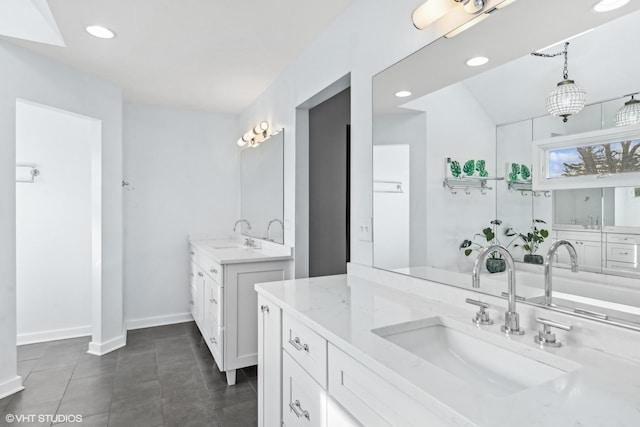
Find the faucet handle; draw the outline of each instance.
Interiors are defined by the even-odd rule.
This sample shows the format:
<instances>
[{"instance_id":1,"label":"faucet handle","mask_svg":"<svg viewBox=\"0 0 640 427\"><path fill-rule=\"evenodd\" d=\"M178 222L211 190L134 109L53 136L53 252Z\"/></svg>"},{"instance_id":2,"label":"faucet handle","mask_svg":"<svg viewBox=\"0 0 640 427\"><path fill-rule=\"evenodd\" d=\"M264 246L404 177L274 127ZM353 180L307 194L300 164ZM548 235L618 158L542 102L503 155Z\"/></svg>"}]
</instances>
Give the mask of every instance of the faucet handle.
<instances>
[{"instance_id":1,"label":"faucet handle","mask_svg":"<svg viewBox=\"0 0 640 427\"><path fill-rule=\"evenodd\" d=\"M475 318L472 318L472 322L478 325L489 325L493 324L493 320L490 319L489 314L485 310L491 306L489 304L481 301L469 298L466 298L465 302L469 304L474 305L479 307L479 311L475 313Z\"/></svg>"},{"instance_id":2,"label":"faucet handle","mask_svg":"<svg viewBox=\"0 0 640 427\"><path fill-rule=\"evenodd\" d=\"M556 339L555 333L552 333L550 328L552 327L560 329L566 331L572 330L572 325L547 319L541 318L536 318L537 322L543 325L543 329L539 331L538 335L534 337L534 342L542 346L555 347L561 347L561 342Z\"/></svg>"}]
</instances>

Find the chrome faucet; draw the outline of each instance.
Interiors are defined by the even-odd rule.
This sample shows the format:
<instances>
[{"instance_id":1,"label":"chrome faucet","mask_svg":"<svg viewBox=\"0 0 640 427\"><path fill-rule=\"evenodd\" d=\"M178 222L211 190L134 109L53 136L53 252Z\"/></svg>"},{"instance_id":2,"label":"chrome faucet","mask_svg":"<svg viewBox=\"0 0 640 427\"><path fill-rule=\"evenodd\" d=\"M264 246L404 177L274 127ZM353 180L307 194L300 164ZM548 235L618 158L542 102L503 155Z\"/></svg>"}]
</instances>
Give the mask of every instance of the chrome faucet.
<instances>
[{"instance_id":1,"label":"chrome faucet","mask_svg":"<svg viewBox=\"0 0 640 427\"><path fill-rule=\"evenodd\" d=\"M506 262L508 285L508 308L505 314L505 323L500 329L507 334L521 335L525 332L519 328L519 315L516 311L516 288L515 265L513 258L506 248L499 245L491 245L482 250L476 259L473 267L472 278L472 284L473 288L480 288L480 272L483 264L487 256L495 252L500 253L504 258Z\"/></svg>"},{"instance_id":2,"label":"chrome faucet","mask_svg":"<svg viewBox=\"0 0 640 427\"><path fill-rule=\"evenodd\" d=\"M242 223L244 222L245 223L247 227L247 231L249 231L252 229L250 224L248 220L244 219L240 219L236 221L233 228L233 231L236 232L237 226Z\"/></svg>"},{"instance_id":3,"label":"chrome faucet","mask_svg":"<svg viewBox=\"0 0 640 427\"><path fill-rule=\"evenodd\" d=\"M545 287L545 305L550 306L552 305L552 265L553 259L558 249L562 246L566 246L570 256L571 262L571 272L578 272L578 258L577 253L573 245L569 242L565 240L559 240L552 244L546 256L544 263Z\"/></svg>"},{"instance_id":4,"label":"chrome faucet","mask_svg":"<svg viewBox=\"0 0 640 427\"><path fill-rule=\"evenodd\" d=\"M283 222L279 219L273 219L269 221L267 228L267 240L272 241L270 234L270 230L271 226L273 223L277 223L281 225L281 226L284 231L284 226Z\"/></svg>"}]
</instances>

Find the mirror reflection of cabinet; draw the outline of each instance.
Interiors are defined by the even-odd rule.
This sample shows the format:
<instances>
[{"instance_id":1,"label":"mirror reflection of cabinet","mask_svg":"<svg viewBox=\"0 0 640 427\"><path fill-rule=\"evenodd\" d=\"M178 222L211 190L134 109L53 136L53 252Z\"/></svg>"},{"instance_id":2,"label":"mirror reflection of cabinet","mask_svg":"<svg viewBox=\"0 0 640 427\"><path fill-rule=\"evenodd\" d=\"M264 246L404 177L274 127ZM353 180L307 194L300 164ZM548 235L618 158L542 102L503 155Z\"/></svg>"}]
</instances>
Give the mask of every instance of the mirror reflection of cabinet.
<instances>
[{"instance_id":1,"label":"mirror reflection of cabinet","mask_svg":"<svg viewBox=\"0 0 640 427\"><path fill-rule=\"evenodd\" d=\"M602 246L601 233L597 232L581 231L556 231L554 240L565 240L570 242L574 247L578 255L578 263L581 269L591 271L601 271L603 261L602 254ZM569 255L567 251L558 251L557 255L557 262L563 264L570 265Z\"/></svg>"}]
</instances>

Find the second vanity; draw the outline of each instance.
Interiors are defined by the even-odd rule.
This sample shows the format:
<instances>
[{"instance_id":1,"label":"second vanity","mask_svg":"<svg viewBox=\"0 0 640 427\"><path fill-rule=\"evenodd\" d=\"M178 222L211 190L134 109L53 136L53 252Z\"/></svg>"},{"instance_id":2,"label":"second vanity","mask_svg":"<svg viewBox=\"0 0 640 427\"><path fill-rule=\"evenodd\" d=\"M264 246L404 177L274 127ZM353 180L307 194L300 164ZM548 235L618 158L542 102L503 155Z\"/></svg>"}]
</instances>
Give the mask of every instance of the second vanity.
<instances>
[{"instance_id":1,"label":"second vanity","mask_svg":"<svg viewBox=\"0 0 640 427\"><path fill-rule=\"evenodd\" d=\"M228 385L234 385L236 381L236 370L245 367L257 364L257 316L254 308L257 303L257 296L254 290L254 283L292 278L292 251L289 247L269 242L250 239L243 243L243 239L233 238L213 238L209 236L191 236L190 241L190 257L191 261L190 282L190 307L191 313L219 369L226 374Z\"/></svg>"},{"instance_id":2,"label":"second vanity","mask_svg":"<svg viewBox=\"0 0 640 427\"><path fill-rule=\"evenodd\" d=\"M352 264L347 275L258 284L259 356L259 425L264 426L450 426L640 426L640 349L638 333L521 304L517 305L525 335L508 336L501 332L506 302L500 298L482 295L494 324L477 326L471 320L477 307L465 304L466 297L479 298L468 291ZM537 316L571 324L573 331L553 330L563 344L560 348L541 347L532 341L541 327L536 322Z\"/></svg>"}]
</instances>

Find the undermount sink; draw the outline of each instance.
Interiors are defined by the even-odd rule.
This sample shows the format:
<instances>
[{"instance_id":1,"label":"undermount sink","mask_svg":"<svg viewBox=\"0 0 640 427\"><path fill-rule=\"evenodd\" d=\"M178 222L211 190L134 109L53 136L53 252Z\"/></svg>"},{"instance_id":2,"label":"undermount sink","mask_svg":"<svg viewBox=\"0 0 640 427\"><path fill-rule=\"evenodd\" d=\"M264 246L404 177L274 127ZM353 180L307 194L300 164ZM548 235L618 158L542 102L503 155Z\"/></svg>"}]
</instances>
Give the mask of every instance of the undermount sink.
<instances>
[{"instance_id":1,"label":"undermount sink","mask_svg":"<svg viewBox=\"0 0 640 427\"><path fill-rule=\"evenodd\" d=\"M453 375L465 382L497 397L507 396L558 378L578 368L579 366L567 361L555 363L563 366L554 366L516 353L503 347L486 341L456 328L453 323L442 317L434 317L376 329L372 332Z\"/></svg>"}]
</instances>

